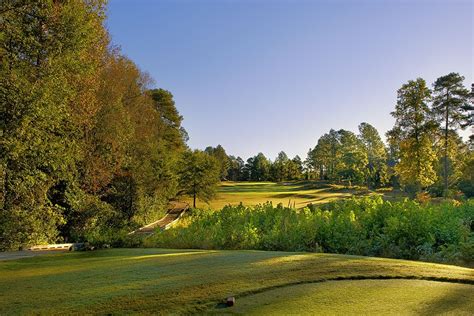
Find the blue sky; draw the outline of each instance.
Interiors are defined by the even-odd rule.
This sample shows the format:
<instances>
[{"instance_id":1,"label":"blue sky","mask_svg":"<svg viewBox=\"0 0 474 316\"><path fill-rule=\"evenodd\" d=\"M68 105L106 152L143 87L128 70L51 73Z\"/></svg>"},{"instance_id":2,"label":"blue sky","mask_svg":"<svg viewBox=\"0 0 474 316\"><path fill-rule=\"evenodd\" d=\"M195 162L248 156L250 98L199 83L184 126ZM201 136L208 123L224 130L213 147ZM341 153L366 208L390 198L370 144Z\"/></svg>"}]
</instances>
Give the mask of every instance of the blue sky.
<instances>
[{"instance_id":1,"label":"blue sky","mask_svg":"<svg viewBox=\"0 0 474 316\"><path fill-rule=\"evenodd\" d=\"M154 78L157 86L172 91L177 107L184 118L183 124L190 136L189 147L202 149L209 145L221 144L229 154L238 155L245 159L260 152L273 159L282 149L291 157L297 154L304 158L309 148L315 145L319 137L331 128L357 131L358 124L364 121L374 125L382 135L393 126L394 121L390 115L396 102L396 90L408 80L422 77L431 84L438 76L457 71L466 77L466 87L473 83L474 29L474 1L461 1L390 1L386 0L308 1L247 0L237 1L194 1L109 0L107 23L113 42L121 47L123 52Z\"/></svg>"}]
</instances>

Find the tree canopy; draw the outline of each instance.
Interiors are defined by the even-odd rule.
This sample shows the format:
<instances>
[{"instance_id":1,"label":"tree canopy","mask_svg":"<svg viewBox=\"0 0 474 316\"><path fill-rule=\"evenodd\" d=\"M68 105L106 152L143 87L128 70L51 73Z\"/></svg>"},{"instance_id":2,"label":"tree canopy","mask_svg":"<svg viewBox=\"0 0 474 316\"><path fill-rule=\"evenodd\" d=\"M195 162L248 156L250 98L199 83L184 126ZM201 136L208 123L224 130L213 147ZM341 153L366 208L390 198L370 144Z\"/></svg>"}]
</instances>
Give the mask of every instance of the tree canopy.
<instances>
[{"instance_id":1,"label":"tree canopy","mask_svg":"<svg viewBox=\"0 0 474 316\"><path fill-rule=\"evenodd\" d=\"M177 163L186 146L186 134L181 125L182 119L175 106L171 93L162 89L151 89L153 81L110 43L107 31L103 25L105 16L105 5L103 1L85 1L76 0L64 2L50 1L29 2L7 1L2 2L0 37L0 98L2 130L0 165L3 176L2 181L0 225L0 249L13 249L21 246L60 240L87 240L107 235L107 231L140 225L161 216L168 202L178 191Z\"/></svg>"},{"instance_id":2,"label":"tree canopy","mask_svg":"<svg viewBox=\"0 0 474 316\"><path fill-rule=\"evenodd\" d=\"M216 195L217 185L219 184L220 168L217 159L205 152L195 150L185 152L181 160L179 168L179 178L180 188L182 189L181 193L193 197L193 207L196 207L196 199L198 198L206 203Z\"/></svg>"}]
</instances>

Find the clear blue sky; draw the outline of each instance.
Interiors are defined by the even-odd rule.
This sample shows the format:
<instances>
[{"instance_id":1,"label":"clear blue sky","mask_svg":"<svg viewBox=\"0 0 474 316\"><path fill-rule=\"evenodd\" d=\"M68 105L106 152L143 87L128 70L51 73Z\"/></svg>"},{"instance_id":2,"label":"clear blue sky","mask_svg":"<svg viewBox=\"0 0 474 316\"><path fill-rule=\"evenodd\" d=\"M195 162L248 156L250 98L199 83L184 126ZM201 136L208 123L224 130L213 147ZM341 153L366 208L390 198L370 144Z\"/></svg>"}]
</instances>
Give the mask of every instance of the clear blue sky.
<instances>
[{"instance_id":1,"label":"clear blue sky","mask_svg":"<svg viewBox=\"0 0 474 316\"><path fill-rule=\"evenodd\" d=\"M154 78L157 86L169 90L174 94L177 108L184 117L183 124L190 136L189 147L202 149L209 145L222 144L228 153L246 158L261 152L273 159L282 149L291 157L298 154L304 159L309 148L314 146L318 138L331 128L357 131L358 124L365 121L373 125L383 134L392 127L394 121L390 115L396 101L396 90L409 79L424 78L431 84L437 77L455 71L465 76L468 87L473 80L473 28L474 2L470 0L422 1L349 1L279 1L275 0L209 1L180 1L110 0L107 25L114 43L121 46L123 52Z\"/></svg>"}]
</instances>

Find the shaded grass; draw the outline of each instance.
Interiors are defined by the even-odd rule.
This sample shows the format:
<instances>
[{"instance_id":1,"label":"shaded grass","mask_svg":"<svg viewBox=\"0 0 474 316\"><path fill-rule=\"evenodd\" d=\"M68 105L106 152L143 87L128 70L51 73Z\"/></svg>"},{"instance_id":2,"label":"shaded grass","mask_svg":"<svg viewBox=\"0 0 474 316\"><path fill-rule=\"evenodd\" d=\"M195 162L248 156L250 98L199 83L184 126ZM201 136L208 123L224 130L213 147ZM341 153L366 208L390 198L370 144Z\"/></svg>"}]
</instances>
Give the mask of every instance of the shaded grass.
<instances>
[{"instance_id":1,"label":"shaded grass","mask_svg":"<svg viewBox=\"0 0 474 316\"><path fill-rule=\"evenodd\" d=\"M198 200L197 205L199 207L209 206L212 209L220 209L227 205L237 205L241 203L248 206L260 204L270 201L275 205L281 203L286 206L290 205L294 205L298 208L303 207L310 203L316 204L323 203L342 198L347 198L356 195L368 195L373 194L362 188L347 188L343 186L330 184L320 181L300 181L279 183L269 182L229 182L221 182L216 198L207 204Z\"/></svg>"},{"instance_id":2,"label":"shaded grass","mask_svg":"<svg viewBox=\"0 0 474 316\"><path fill-rule=\"evenodd\" d=\"M254 251L220 251L141 249L113 249L104 251L70 253L0 262L0 314L39 313L48 314L83 313L142 313L173 312L181 313L205 311L227 296L258 292L269 288L298 283L313 282L324 279L374 277L436 278L455 281L474 282L474 270L453 266L400 260L324 254Z\"/></svg>"},{"instance_id":3,"label":"shaded grass","mask_svg":"<svg viewBox=\"0 0 474 316\"><path fill-rule=\"evenodd\" d=\"M429 314L452 313L458 315L471 315L474 308L474 285L457 284L420 280L347 280L345 281L332 281L320 283L297 285L275 289L240 299L235 307L225 310L233 313L256 314L260 315L271 314L279 314L283 315L290 314L308 315L316 313L327 315L371 314L386 315Z\"/></svg>"}]
</instances>

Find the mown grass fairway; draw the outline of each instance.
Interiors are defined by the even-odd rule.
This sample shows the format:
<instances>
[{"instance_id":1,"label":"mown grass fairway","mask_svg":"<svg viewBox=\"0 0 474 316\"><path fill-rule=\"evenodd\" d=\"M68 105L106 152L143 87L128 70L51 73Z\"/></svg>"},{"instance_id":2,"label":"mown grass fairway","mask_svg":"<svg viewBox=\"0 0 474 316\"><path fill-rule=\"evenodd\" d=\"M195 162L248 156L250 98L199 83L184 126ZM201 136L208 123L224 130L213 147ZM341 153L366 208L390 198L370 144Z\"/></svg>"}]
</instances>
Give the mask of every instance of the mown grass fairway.
<instances>
[{"instance_id":1,"label":"mown grass fairway","mask_svg":"<svg viewBox=\"0 0 474 316\"><path fill-rule=\"evenodd\" d=\"M298 208L303 207L310 203L316 204L328 202L332 200L349 197L355 194L361 195L368 193L364 190L360 190L345 188L344 186L332 185L316 181L298 181L296 182L277 183L273 182L222 182L219 188L216 198L211 201L208 205L201 201L197 201L197 207L202 208L210 207L212 209L220 209L226 205L237 205L241 203L248 206L264 203L270 201L275 205L281 203L286 206L290 205Z\"/></svg>"},{"instance_id":2,"label":"mown grass fairway","mask_svg":"<svg viewBox=\"0 0 474 316\"><path fill-rule=\"evenodd\" d=\"M309 315L313 314L346 315L403 315L407 314L430 315L448 313L459 315L471 315L474 308L474 285L458 284L420 280L349 280L347 281L330 281L322 283L305 284L275 289L243 298L232 311L238 313L261 315L278 314L288 314Z\"/></svg>"},{"instance_id":3,"label":"mown grass fairway","mask_svg":"<svg viewBox=\"0 0 474 316\"><path fill-rule=\"evenodd\" d=\"M354 300L361 311L372 310L374 304L405 313L412 313L418 311L411 308L415 305L430 307L442 306L441 311L448 311L458 314L471 307L470 302L474 300L474 269L411 261L325 254L252 251L220 251L141 249L112 249L92 252L78 252L0 262L0 314L38 313L42 314L87 313L139 313L215 311L219 312L246 311L283 313L309 295L316 298L305 303L305 307L317 312L337 308L340 301L332 299L337 296ZM445 281L428 284L434 289L431 296L414 295L410 301L405 300L407 294L399 287L424 287L428 282L417 279ZM216 309L217 304L228 295L236 295L237 303L236 308ZM359 301L369 291L391 294L390 299L380 301L367 299ZM273 304L277 296L269 295L274 292L285 297L284 304L269 305L265 307L264 303ZM312 283L341 278L348 279L377 279L373 281L345 281ZM386 280L382 278L414 278L404 282L397 280ZM327 291L328 297L321 294L320 287ZM451 298L461 292L462 296L456 299ZM451 283L450 281L465 282L470 284ZM308 290L297 284L307 284Z\"/></svg>"}]
</instances>

